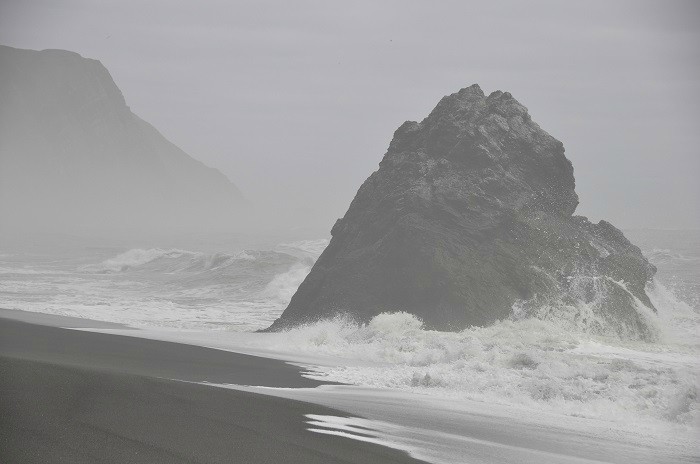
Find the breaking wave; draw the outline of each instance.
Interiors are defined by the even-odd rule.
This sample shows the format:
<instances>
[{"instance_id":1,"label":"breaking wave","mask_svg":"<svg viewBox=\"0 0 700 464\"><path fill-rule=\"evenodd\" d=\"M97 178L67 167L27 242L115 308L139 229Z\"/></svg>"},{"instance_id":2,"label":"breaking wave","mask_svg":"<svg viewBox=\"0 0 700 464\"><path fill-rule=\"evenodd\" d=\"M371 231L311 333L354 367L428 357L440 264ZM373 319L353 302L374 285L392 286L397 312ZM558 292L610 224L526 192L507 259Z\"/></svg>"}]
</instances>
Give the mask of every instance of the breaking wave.
<instances>
[{"instance_id":1,"label":"breaking wave","mask_svg":"<svg viewBox=\"0 0 700 464\"><path fill-rule=\"evenodd\" d=\"M269 326L281 313L329 240L310 240L282 244L271 250L254 250L208 253L171 248L131 249L107 258L101 254L98 261L92 255L90 261L73 258L59 260L49 259L38 267L29 268L9 260L0 269L6 278L0 280L0 297L5 308L17 309L116 322L138 327L159 327L193 329L250 331Z\"/></svg>"},{"instance_id":2,"label":"breaking wave","mask_svg":"<svg viewBox=\"0 0 700 464\"><path fill-rule=\"evenodd\" d=\"M289 253L295 255L302 254L305 256L316 258L322 253L329 243L329 239L318 239L314 240L304 240L279 244L275 250Z\"/></svg>"},{"instance_id":3,"label":"breaking wave","mask_svg":"<svg viewBox=\"0 0 700 464\"><path fill-rule=\"evenodd\" d=\"M329 356L337 360L313 369L313 375L324 379L380 388L395 388L427 394L528 407L564 414L637 424L658 421L683 428L698 423L698 358L700 354L700 322L697 286L698 259L689 245L678 252L660 248L647 253L660 270L660 283L651 284L647 292L658 313L639 308L655 335L653 343L638 340L625 330L612 330L602 315L601 300L591 299L587 305L574 305L563 302L514 307L512 317L486 328L470 328L457 333L426 330L419 319L406 313L381 314L365 325L341 317L273 334L250 334L250 348L297 354L299 359ZM214 329L220 336L240 339L240 334L226 333L256 330L270 325L281 313L329 241L313 240L281 244L269 250L208 253L166 248L134 249L115 254L112 248L79 259L31 258L6 254L1 260L0 296L3 307L104 320L140 327L160 327L204 330L208 338ZM602 288L593 281L571 279L571 292Z\"/></svg>"},{"instance_id":4,"label":"breaking wave","mask_svg":"<svg viewBox=\"0 0 700 464\"><path fill-rule=\"evenodd\" d=\"M146 264L162 258L178 258L184 255L191 254L191 252L176 249L164 250L157 248L152 249L133 249L106 260L98 265L89 266L85 266L84 270L88 271L103 272L123 272Z\"/></svg>"},{"instance_id":5,"label":"breaking wave","mask_svg":"<svg viewBox=\"0 0 700 464\"><path fill-rule=\"evenodd\" d=\"M313 265L313 261L305 260L295 265L288 271L277 275L267 284L263 293L268 296L286 304L289 302L299 286L310 272Z\"/></svg>"},{"instance_id":6,"label":"breaking wave","mask_svg":"<svg viewBox=\"0 0 700 464\"><path fill-rule=\"evenodd\" d=\"M530 317L505 320L484 328L473 327L459 332L441 332L424 329L421 321L408 313L380 314L365 325L340 317L292 329L273 336L278 349L355 360L335 367L318 367L313 376L328 380L381 388L395 388L436 395L544 409L573 416L591 417L608 420L659 421L698 426L698 375L697 358L699 351L697 327L700 322L696 311L676 299L658 282L650 291L660 308L656 323L663 336L657 343L601 336L574 329L571 325Z\"/></svg>"},{"instance_id":7,"label":"breaking wave","mask_svg":"<svg viewBox=\"0 0 700 464\"><path fill-rule=\"evenodd\" d=\"M150 249L132 249L106 260L96 265L88 265L83 267L84 271L92 272L115 273L141 270L147 265L160 271L172 272L183 271L204 271L219 268L237 262L254 261L265 254L265 252L246 250L236 254L218 253L209 254L177 249L167 249L154 248ZM274 252L268 252L267 258Z\"/></svg>"}]
</instances>

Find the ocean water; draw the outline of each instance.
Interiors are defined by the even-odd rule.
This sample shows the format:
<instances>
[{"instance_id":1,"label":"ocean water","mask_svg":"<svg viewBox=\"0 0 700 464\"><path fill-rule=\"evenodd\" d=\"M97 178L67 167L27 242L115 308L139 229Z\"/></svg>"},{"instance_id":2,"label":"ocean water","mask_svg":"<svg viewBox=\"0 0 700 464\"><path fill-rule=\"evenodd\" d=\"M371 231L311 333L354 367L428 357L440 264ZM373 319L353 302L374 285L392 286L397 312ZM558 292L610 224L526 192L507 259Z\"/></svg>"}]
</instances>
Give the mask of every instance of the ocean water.
<instances>
[{"instance_id":1,"label":"ocean water","mask_svg":"<svg viewBox=\"0 0 700 464\"><path fill-rule=\"evenodd\" d=\"M328 243L326 239L278 243L270 249L244 249L224 252L194 251L175 248L143 248L123 249L113 246L67 247L49 251L30 248L20 251L0 250L0 307L121 323L136 327L250 331L268 326L280 315L317 258Z\"/></svg>"},{"instance_id":2,"label":"ocean water","mask_svg":"<svg viewBox=\"0 0 700 464\"><path fill-rule=\"evenodd\" d=\"M174 248L73 247L53 252L0 249L0 307L118 322L148 330L181 331L229 341L229 345L251 350L288 353L291 358L315 357L328 360L308 367L308 376L368 387L510 406L562 415L629 424L637 428L672 427L687 431L700 426L698 403L700 340L700 231L629 231L625 232L658 268L657 278L647 289L658 312L646 314L658 337L653 344L572 324L565 314L587 308L548 308L546 317L522 317L515 306L512 317L485 328L471 328L455 333L424 330L420 320L406 313L381 314L364 326L339 317L275 334L243 334L266 326L278 317L328 242L324 239L279 243L261 247L202 251Z\"/></svg>"}]
</instances>

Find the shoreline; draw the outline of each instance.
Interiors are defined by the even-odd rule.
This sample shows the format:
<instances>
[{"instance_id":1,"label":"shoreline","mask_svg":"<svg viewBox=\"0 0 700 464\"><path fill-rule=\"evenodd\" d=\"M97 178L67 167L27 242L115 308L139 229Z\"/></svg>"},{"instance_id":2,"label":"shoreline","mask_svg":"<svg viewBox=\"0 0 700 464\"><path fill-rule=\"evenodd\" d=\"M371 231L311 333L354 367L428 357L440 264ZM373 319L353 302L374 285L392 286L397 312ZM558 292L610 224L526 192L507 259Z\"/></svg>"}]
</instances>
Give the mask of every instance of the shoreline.
<instances>
[{"instance_id":1,"label":"shoreline","mask_svg":"<svg viewBox=\"0 0 700 464\"><path fill-rule=\"evenodd\" d=\"M71 316L59 315L15 309L0 308L0 319L6 319L38 325L55 327L74 328L111 329L134 330L139 330L125 324L101 321L97 320Z\"/></svg>"},{"instance_id":2,"label":"shoreline","mask_svg":"<svg viewBox=\"0 0 700 464\"><path fill-rule=\"evenodd\" d=\"M300 369L279 361L187 345L40 325L0 317L0 461L17 463L52 462L90 463L102 462L167 463L203 462L394 463L418 463L406 453L383 446L309 432L306 415L341 416L346 414L338 410L305 402L207 386L196 383L206 381L289 388L312 388L323 383L301 377Z\"/></svg>"},{"instance_id":3,"label":"shoreline","mask_svg":"<svg viewBox=\"0 0 700 464\"><path fill-rule=\"evenodd\" d=\"M700 455L700 443L685 431L669 429L632 430L624 423L536 411L490 402L460 401L393 390L332 383L313 375L313 367L332 360L287 354L248 348L225 336L219 339L214 334L136 329L90 327L92 321L83 320L82 327L59 329L55 326L73 326L73 318L35 316L45 325L31 325L36 333L60 330L68 339L89 337L91 347L118 342L148 348L119 361L117 367L104 362L104 358L114 358L115 351L98 349L91 353L92 362L86 362L84 355L69 357L74 367L96 371L134 369L140 379L157 375L192 387L254 395L250 401L264 401L262 397L290 401L316 407L330 408L331 413L317 414L310 409L297 416L295 428L306 421L312 441L322 435L349 443L350 448L369 444L395 450L402 456L435 463L468 462L527 464L597 463L601 462L653 464L661 462L696 462ZM16 323L0 316L0 361L3 355L3 325ZM61 352L44 349L44 355L61 365ZM206 376L202 376L202 358L206 367ZM40 343L31 345L34 352L41 347ZM164 360L178 367L163 365ZM310 423L309 415L317 418ZM371 457L361 462L373 462Z\"/></svg>"}]
</instances>

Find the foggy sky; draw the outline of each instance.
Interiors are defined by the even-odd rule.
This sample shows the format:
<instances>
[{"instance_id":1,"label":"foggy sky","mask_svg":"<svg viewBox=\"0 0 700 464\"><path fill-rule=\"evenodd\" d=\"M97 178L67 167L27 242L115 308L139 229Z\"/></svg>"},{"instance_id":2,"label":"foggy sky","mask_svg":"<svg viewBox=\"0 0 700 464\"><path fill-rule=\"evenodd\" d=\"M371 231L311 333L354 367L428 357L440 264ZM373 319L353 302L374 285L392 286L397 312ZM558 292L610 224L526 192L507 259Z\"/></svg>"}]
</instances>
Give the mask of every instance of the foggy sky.
<instances>
[{"instance_id":1,"label":"foggy sky","mask_svg":"<svg viewBox=\"0 0 700 464\"><path fill-rule=\"evenodd\" d=\"M114 0L94 2L88 0L42 1L3 0L0 4L0 44L33 49L62 48L99 60L108 68L132 110L192 156L224 172L253 203L276 210L280 220L294 226L306 223L329 230L336 218L342 216L360 184L375 170L396 129L405 120L422 120L444 95L478 82L487 94L496 90L509 91L528 108L534 120L563 143L573 164L581 203L577 212L596 220L604 218L623 228L700 228L700 1L587 1L417 2L393 1L313 2L209 1L191 2Z\"/></svg>"}]
</instances>

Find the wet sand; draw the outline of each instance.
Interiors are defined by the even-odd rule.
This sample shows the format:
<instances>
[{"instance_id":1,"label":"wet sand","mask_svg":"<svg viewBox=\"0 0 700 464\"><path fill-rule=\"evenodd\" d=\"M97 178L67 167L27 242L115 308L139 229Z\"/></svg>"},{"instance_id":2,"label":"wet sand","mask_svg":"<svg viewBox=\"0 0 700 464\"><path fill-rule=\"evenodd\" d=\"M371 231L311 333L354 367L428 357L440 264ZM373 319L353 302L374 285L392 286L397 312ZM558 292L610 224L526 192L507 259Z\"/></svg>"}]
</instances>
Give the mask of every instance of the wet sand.
<instances>
[{"instance_id":1,"label":"wet sand","mask_svg":"<svg viewBox=\"0 0 700 464\"><path fill-rule=\"evenodd\" d=\"M54 327L88 328L99 329L131 329L127 325L90 319L75 317L42 313L0 308L0 318Z\"/></svg>"},{"instance_id":2,"label":"wet sand","mask_svg":"<svg viewBox=\"0 0 700 464\"><path fill-rule=\"evenodd\" d=\"M189 382L229 383L275 387L314 387L321 383L301 377L299 369L279 361L187 345L105 334L79 331L29 323L0 317L0 462L23 463L239 463L419 463L403 452L368 443L308 432L305 414L347 416L344 412L318 405L246 392L210 387Z\"/></svg>"}]
</instances>

